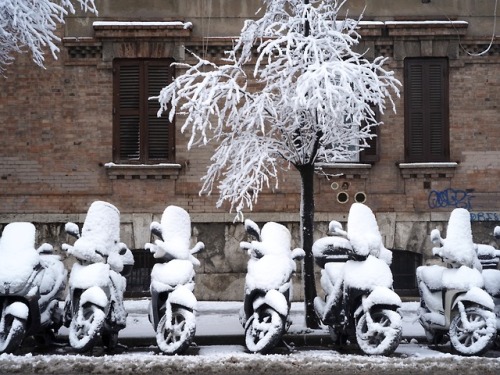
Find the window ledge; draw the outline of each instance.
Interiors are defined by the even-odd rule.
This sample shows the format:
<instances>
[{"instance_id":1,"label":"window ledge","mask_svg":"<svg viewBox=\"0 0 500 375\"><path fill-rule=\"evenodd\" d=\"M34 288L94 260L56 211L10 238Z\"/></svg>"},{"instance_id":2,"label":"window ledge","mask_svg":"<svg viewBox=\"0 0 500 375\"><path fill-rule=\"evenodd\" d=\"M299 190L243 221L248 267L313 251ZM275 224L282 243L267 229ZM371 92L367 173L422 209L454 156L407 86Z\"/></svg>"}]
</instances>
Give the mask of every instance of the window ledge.
<instances>
[{"instance_id":1,"label":"window ledge","mask_svg":"<svg viewBox=\"0 0 500 375\"><path fill-rule=\"evenodd\" d=\"M361 178L365 179L368 178L369 172L372 167L372 164L360 163L316 163L315 166L317 170L322 172L326 174L336 175L340 175L347 178Z\"/></svg>"},{"instance_id":2,"label":"window ledge","mask_svg":"<svg viewBox=\"0 0 500 375\"><path fill-rule=\"evenodd\" d=\"M136 39L141 38L152 39L175 38L187 38L191 36L192 27L192 23L188 22L131 22L109 21L95 21L93 24L94 31L96 39L100 40L105 39L111 39L115 40L120 39Z\"/></svg>"},{"instance_id":3,"label":"window ledge","mask_svg":"<svg viewBox=\"0 0 500 375\"><path fill-rule=\"evenodd\" d=\"M406 179L413 178L451 178L454 176L456 167L458 166L458 162L431 162L427 163L399 163L397 164L401 172L402 177Z\"/></svg>"},{"instance_id":4,"label":"window ledge","mask_svg":"<svg viewBox=\"0 0 500 375\"><path fill-rule=\"evenodd\" d=\"M141 164L123 164L107 163L105 166L107 174L110 179L177 179L181 169L181 165L173 163L172 164L166 163L149 165Z\"/></svg>"}]
</instances>

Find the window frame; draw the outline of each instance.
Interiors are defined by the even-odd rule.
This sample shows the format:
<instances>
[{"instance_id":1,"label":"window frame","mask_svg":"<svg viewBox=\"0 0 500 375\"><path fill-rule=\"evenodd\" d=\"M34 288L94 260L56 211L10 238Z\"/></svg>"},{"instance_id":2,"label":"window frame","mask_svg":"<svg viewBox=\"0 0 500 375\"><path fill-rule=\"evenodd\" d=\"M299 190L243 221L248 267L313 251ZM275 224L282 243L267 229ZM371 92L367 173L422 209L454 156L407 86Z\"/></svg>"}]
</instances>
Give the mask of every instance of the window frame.
<instances>
[{"instance_id":1,"label":"window frame","mask_svg":"<svg viewBox=\"0 0 500 375\"><path fill-rule=\"evenodd\" d=\"M447 57L413 57L404 59L404 93L405 123L404 128L405 162L410 163L433 162L450 162L449 107L449 62ZM417 79L419 72L421 68L420 81Z\"/></svg>"},{"instance_id":2,"label":"window frame","mask_svg":"<svg viewBox=\"0 0 500 375\"><path fill-rule=\"evenodd\" d=\"M175 78L175 70L172 64L175 60L171 58L119 58L113 60L113 162L119 164L135 164L139 165L143 164L150 165L175 162L175 118L171 123L168 119L168 110L162 117L169 128L166 134L166 157L155 157L151 155L151 148L154 144L149 139L148 118L155 117L159 108L159 103L147 99L151 94L150 89L150 85L153 79L150 67L165 67L167 69L167 74L169 81L161 84L161 88L165 86ZM138 89L138 106L126 109L121 107L122 82L120 74L123 67L138 67L138 77L139 81L137 85ZM121 130L123 125L122 116L135 116L139 118L137 158L128 158L123 156L121 151L121 141L123 134ZM154 90L159 94L160 86ZM158 147L158 143L154 146Z\"/></svg>"}]
</instances>

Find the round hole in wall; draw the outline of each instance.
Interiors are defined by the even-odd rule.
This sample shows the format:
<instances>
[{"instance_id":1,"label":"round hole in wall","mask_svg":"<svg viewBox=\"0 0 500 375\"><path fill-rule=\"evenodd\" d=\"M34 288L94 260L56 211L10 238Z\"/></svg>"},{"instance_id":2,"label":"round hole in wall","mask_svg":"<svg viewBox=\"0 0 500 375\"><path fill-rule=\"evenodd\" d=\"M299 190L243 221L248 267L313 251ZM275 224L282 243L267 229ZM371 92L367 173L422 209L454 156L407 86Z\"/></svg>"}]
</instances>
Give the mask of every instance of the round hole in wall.
<instances>
[{"instance_id":1,"label":"round hole in wall","mask_svg":"<svg viewBox=\"0 0 500 375\"><path fill-rule=\"evenodd\" d=\"M366 202L367 197L365 193L363 192L357 192L354 197L355 202L360 203L362 203Z\"/></svg>"},{"instance_id":2,"label":"round hole in wall","mask_svg":"<svg viewBox=\"0 0 500 375\"><path fill-rule=\"evenodd\" d=\"M348 193L343 191L344 192L339 192L337 195L337 201L342 204L343 204L347 203L349 199L349 195Z\"/></svg>"},{"instance_id":3,"label":"round hole in wall","mask_svg":"<svg viewBox=\"0 0 500 375\"><path fill-rule=\"evenodd\" d=\"M339 186L338 182L334 182L331 184L331 188L334 190L336 190L340 187Z\"/></svg>"}]
</instances>

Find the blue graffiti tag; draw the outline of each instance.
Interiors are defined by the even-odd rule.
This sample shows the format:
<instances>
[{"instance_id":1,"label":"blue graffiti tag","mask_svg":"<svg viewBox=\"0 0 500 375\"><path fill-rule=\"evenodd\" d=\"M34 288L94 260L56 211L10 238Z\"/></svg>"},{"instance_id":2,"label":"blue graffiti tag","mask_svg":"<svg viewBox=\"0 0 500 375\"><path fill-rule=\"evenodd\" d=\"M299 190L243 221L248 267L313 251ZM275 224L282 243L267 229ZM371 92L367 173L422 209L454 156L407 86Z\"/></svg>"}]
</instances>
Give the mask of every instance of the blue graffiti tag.
<instances>
[{"instance_id":1,"label":"blue graffiti tag","mask_svg":"<svg viewBox=\"0 0 500 375\"><path fill-rule=\"evenodd\" d=\"M429 194L428 200L429 208L433 209L436 208L441 208L448 207L452 206L458 208L464 208L470 210L472 209L471 199L475 197L471 194L474 190L473 189L461 190L457 190L449 188L442 191L438 191L432 190Z\"/></svg>"},{"instance_id":2,"label":"blue graffiti tag","mask_svg":"<svg viewBox=\"0 0 500 375\"><path fill-rule=\"evenodd\" d=\"M471 221L500 221L500 214L496 212L478 212L472 213L471 211L470 215L471 217Z\"/></svg>"}]
</instances>

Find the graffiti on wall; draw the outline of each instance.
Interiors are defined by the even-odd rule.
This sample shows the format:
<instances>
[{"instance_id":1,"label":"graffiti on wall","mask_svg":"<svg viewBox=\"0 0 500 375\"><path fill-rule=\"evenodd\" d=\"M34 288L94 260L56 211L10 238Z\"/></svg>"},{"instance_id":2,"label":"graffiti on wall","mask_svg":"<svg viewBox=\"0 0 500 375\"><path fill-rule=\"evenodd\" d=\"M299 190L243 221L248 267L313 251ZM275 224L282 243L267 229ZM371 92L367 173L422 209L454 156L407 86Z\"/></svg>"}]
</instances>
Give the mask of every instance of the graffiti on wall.
<instances>
[{"instance_id":1,"label":"graffiti on wall","mask_svg":"<svg viewBox=\"0 0 500 375\"><path fill-rule=\"evenodd\" d=\"M471 221L477 221L481 222L488 221L500 221L500 213L494 212L472 212L470 213L471 219Z\"/></svg>"},{"instance_id":2,"label":"graffiti on wall","mask_svg":"<svg viewBox=\"0 0 500 375\"><path fill-rule=\"evenodd\" d=\"M460 190L450 188L440 191L433 190L429 193L428 200L429 208L433 209L438 208L454 207L455 208L464 208L470 211L472 208L471 201L474 197L472 194L474 190L472 189Z\"/></svg>"}]
</instances>

